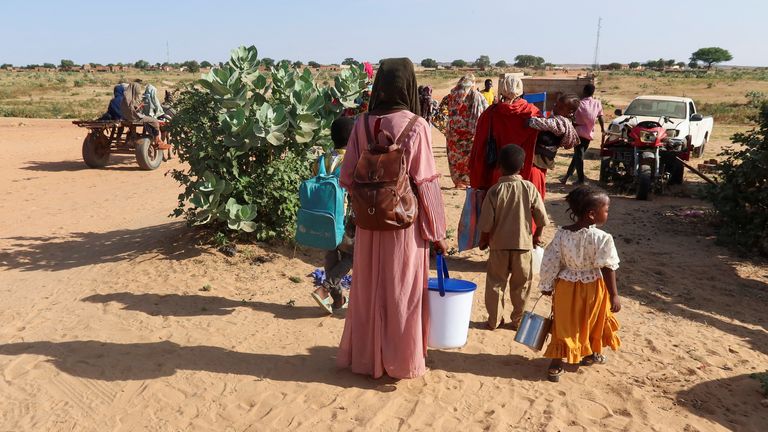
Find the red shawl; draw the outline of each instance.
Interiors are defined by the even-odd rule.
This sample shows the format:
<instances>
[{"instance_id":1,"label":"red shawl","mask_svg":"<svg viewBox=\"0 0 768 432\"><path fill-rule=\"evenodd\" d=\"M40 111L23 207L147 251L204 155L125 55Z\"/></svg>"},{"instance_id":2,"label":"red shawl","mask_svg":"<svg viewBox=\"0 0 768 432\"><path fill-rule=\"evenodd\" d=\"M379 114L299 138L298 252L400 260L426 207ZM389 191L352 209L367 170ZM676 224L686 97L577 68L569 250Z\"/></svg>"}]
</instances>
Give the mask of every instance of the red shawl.
<instances>
[{"instance_id":1,"label":"red shawl","mask_svg":"<svg viewBox=\"0 0 768 432\"><path fill-rule=\"evenodd\" d=\"M470 171L470 184L472 188L487 190L497 182L501 172L498 167L490 168L485 164L486 152L486 144L489 128L489 119L493 118L492 127L498 150L509 144L516 144L522 147L526 154L525 163L520 173L524 180L531 180L531 169L533 162L537 130L527 127L527 119L540 116L540 109L522 99L518 99L511 104L499 103L484 111L478 121L469 163Z\"/></svg>"}]
</instances>

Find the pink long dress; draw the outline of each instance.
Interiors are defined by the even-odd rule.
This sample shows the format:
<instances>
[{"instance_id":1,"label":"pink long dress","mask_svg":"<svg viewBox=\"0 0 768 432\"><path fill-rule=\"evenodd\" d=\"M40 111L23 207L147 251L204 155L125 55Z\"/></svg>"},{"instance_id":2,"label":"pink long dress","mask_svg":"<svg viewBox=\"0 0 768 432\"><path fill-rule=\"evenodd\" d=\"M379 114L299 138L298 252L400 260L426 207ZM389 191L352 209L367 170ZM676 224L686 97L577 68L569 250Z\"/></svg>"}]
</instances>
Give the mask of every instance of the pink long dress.
<instances>
[{"instance_id":1,"label":"pink long dress","mask_svg":"<svg viewBox=\"0 0 768 432\"><path fill-rule=\"evenodd\" d=\"M425 362L429 322L427 283L429 268L429 242L444 239L446 227L443 201L431 147L431 134L427 122L420 117L403 146L406 150L409 174L416 186L419 203L419 213L416 223L407 229L394 231L369 231L357 227L355 241L353 286L337 361L338 366L351 368L353 372L380 378L384 373L395 378L411 378L423 375L426 370ZM367 145L362 115L356 123L349 141L340 177L343 187L351 186L354 170L361 151ZM381 129L397 138L413 114L408 111L400 111L382 116ZM370 116L370 127L373 132L376 116Z\"/></svg>"}]
</instances>

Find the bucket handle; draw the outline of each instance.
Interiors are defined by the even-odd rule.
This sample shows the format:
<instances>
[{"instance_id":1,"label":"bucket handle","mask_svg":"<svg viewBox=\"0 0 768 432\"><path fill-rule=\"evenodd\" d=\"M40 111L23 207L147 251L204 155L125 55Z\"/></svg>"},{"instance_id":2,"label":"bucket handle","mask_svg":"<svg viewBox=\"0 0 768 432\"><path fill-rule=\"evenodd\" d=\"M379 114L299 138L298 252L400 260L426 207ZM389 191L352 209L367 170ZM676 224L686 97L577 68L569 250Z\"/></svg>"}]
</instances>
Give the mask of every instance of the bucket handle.
<instances>
[{"instance_id":1,"label":"bucket handle","mask_svg":"<svg viewBox=\"0 0 768 432\"><path fill-rule=\"evenodd\" d=\"M534 304L531 310L531 313L533 313L536 307L536 306L541 299L544 295L545 294L541 294L537 299Z\"/></svg>"},{"instance_id":2,"label":"bucket handle","mask_svg":"<svg viewBox=\"0 0 768 432\"><path fill-rule=\"evenodd\" d=\"M438 284L439 295L444 298L445 294L445 284L444 280L449 279L449 275L448 271L447 264L442 253L438 253L436 257L437 276Z\"/></svg>"}]
</instances>

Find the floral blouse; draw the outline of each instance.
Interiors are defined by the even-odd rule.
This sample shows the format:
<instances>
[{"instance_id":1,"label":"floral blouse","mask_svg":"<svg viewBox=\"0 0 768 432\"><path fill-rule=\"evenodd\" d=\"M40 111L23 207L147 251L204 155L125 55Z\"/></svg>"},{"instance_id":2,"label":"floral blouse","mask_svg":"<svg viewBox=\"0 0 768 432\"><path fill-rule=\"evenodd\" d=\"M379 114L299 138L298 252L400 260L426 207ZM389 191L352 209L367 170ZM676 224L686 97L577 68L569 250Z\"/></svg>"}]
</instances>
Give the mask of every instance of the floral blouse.
<instances>
[{"instance_id":1,"label":"floral blouse","mask_svg":"<svg viewBox=\"0 0 768 432\"><path fill-rule=\"evenodd\" d=\"M559 228L552 241L546 248L542 261L540 273L540 290L546 292L553 291L555 279L562 279L567 281L589 283L603 277L599 269L606 267L615 270L619 268L619 259L612 236L594 226L590 226L574 232L563 228Z\"/></svg>"}]
</instances>

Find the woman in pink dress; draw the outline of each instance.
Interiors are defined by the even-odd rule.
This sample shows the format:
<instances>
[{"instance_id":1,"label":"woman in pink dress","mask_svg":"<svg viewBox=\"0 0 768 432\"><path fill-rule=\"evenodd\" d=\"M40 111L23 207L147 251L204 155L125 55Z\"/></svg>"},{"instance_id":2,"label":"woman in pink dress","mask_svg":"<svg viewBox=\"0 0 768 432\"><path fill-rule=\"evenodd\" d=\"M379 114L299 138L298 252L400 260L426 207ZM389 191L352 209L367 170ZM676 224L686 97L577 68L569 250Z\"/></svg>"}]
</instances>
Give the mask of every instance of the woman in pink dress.
<instances>
[{"instance_id":1,"label":"woman in pink dress","mask_svg":"<svg viewBox=\"0 0 768 432\"><path fill-rule=\"evenodd\" d=\"M391 231L373 231L357 228L351 296L337 362L340 367L349 367L353 372L379 378L385 374L398 379L419 377L424 374L429 320L427 285L429 266L429 243L433 242L437 252L445 252L445 225L444 206L431 147L430 128L424 119L419 118L402 145L405 150L409 174L419 201L418 216L415 223L406 229ZM369 123L373 131L377 122L380 131L398 137L412 117L419 114L419 101L413 64L407 58L382 60L376 76L371 97ZM358 118L349 141L340 177L341 184L348 189L352 185L354 171L361 152L367 145L363 116Z\"/></svg>"}]
</instances>

